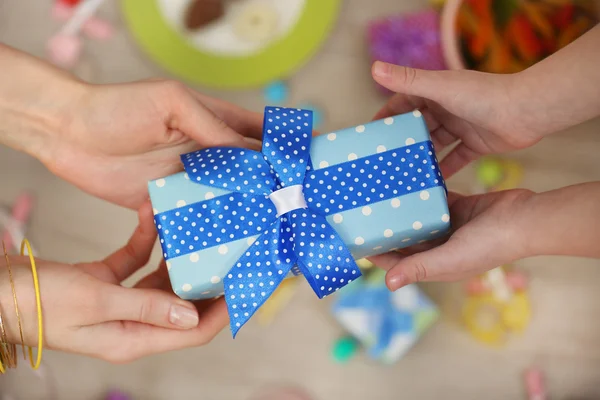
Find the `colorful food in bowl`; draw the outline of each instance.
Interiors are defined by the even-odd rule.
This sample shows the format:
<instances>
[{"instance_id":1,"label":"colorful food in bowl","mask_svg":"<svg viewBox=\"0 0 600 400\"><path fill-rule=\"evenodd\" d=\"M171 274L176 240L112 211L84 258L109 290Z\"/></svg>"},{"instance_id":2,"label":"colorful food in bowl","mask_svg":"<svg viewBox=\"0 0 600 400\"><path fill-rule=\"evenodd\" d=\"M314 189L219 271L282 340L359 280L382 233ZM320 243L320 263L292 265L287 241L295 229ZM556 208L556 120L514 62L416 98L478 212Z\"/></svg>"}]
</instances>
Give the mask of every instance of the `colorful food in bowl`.
<instances>
[{"instance_id":1,"label":"colorful food in bowl","mask_svg":"<svg viewBox=\"0 0 600 400\"><path fill-rule=\"evenodd\" d=\"M517 72L532 65L559 50L579 37L599 22L597 1L591 0L448 0L442 14L442 40L447 63L451 69L465 68L497 73L508 73Z\"/></svg>"}]
</instances>

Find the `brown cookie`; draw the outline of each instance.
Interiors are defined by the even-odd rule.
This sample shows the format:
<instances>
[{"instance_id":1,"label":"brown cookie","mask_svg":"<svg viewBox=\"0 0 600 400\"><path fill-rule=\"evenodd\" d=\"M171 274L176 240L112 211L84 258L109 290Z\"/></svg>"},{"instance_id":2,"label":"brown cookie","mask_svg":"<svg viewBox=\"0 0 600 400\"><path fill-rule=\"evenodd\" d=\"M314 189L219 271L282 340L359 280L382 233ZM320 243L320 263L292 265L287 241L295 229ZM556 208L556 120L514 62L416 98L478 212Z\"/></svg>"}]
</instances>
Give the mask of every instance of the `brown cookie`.
<instances>
[{"instance_id":1,"label":"brown cookie","mask_svg":"<svg viewBox=\"0 0 600 400\"><path fill-rule=\"evenodd\" d=\"M185 25L188 30L196 30L222 17L225 12L224 0L195 0L190 4L185 17Z\"/></svg>"}]
</instances>

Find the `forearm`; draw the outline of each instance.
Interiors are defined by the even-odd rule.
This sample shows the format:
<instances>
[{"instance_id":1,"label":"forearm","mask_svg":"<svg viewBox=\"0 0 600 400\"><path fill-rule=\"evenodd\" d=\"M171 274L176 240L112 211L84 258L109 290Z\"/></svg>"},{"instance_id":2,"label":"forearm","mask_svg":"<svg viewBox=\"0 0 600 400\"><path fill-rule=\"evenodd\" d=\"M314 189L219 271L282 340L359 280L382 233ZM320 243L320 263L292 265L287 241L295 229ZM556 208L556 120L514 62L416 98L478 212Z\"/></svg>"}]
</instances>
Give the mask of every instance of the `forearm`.
<instances>
[{"instance_id":1,"label":"forearm","mask_svg":"<svg viewBox=\"0 0 600 400\"><path fill-rule=\"evenodd\" d=\"M600 212L600 182L575 185L534 195L520 207L518 212L522 230L526 233L525 237L527 241L528 255L565 255L600 258L600 224L596 219Z\"/></svg>"},{"instance_id":2,"label":"forearm","mask_svg":"<svg viewBox=\"0 0 600 400\"><path fill-rule=\"evenodd\" d=\"M66 111L72 103L74 95L81 84L69 75L33 57L6 46L0 44L0 68L2 72L0 76L0 143L36 156L47 147L54 134L58 133L64 122Z\"/></svg>"},{"instance_id":3,"label":"forearm","mask_svg":"<svg viewBox=\"0 0 600 400\"><path fill-rule=\"evenodd\" d=\"M517 81L513 98L513 105L522 123L531 131L544 136L584 122L600 115L600 24L568 46L525 71L515 76Z\"/></svg>"}]
</instances>

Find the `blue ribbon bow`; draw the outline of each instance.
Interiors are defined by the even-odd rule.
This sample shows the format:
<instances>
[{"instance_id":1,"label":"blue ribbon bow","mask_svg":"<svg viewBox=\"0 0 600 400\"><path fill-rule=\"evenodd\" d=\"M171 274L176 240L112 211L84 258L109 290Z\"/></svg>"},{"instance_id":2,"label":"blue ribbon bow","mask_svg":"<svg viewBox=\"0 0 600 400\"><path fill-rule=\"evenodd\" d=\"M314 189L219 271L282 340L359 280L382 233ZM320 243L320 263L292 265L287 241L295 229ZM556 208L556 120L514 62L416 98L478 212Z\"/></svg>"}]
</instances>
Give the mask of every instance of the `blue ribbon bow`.
<instances>
[{"instance_id":1,"label":"blue ribbon bow","mask_svg":"<svg viewBox=\"0 0 600 400\"><path fill-rule=\"evenodd\" d=\"M312 112L305 110L267 107L265 111L262 152L236 148L209 148L181 156L184 168L193 182L227 190L231 193L157 214L155 220L166 260L222 244L258 235L257 239L238 260L223 280L233 337L293 269L303 274L319 298L334 292L360 276L360 271L346 245L326 220L326 216L433 187L443 185L430 140L317 170L312 167L309 153L312 134Z\"/></svg>"}]
</instances>

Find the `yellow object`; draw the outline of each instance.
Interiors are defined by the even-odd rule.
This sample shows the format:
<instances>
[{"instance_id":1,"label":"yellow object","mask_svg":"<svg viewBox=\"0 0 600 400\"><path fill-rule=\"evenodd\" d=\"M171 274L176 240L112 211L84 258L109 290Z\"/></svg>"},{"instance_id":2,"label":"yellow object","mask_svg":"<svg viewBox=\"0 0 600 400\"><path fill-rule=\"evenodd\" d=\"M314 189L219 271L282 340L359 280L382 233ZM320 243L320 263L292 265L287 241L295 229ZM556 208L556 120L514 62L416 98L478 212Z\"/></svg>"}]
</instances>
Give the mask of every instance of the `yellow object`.
<instances>
[{"instance_id":1,"label":"yellow object","mask_svg":"<svg viewBox=\"0 0 600 400\"><path fill-rule=\"evenodd\" d=\"M255 3L247 6L242 10L235 20L233 27L235 33L241 40L253 42L266 42L270 40L276 32L278 26L279 16L275 8L268 4Z\"/></svg>"},{"instance_id":2,"label":"yellow object","mask_svg":"<svg viewBox=\"0 0 600 400\"><path fill-rule=\"evenodd\" d=\"M289 303L295 292L298 281L297 278L290 278L283 281L261 308L258 310L256 315L258 323L265 326L271 323L279 312Z\"/></svg>"},{"instance_id":3,"label":"yellow object","mask_svg":"<svg viewBox=\"0 0 600 400\"><path fill-rule=\"evenodd\" d=\"M472 335L478 340L490 345L500 345L505 339L507 332L502 320L502 306L498 300L492 295L485 295L483 296L469 297L466 302L463 308L463 316L467 328Z\"/></svg>"},{"instance_id":4,"label":"yellow object","mask_svg":"<svg viewBox=\"0 0 600 400\"><path fill-rule=\"evenodd\" d=\"M7 253L6 247L4 241L2 241L3 250L5 258L11 286L13 297L13 302L15 310L18 326L20 336L22 351L25 360L26 358L25 347L24 342L24 338L22 326L18 304L15 285L14 282L10 260Z\"/></svg>"},{"instance_id":5,"label":"yellow object","mask_svg":"<svg viewBox=\"0 0 600 400\"><path fill-rule=\"evenodd\" d=\"M440 9L445 5L446 1L447 0L429 0L430 5L437 8L441 8Z\"/></svg>"},{"instance_id":6,"label":"yellow object","mask_svg":"<svg viewBox=\"0 0 600 400\"><path fill-rule=\"evenodd\" d=\"M502 160L503 173L503 178L501 182L493 188L494 191L498 191L507 190L513 189L519 186L523 176L523 170L520 164L515 161L509 160Z\"/></svg>"},{"instance_id":7,"label":"yellow object","mask_svg":"<svg viewBox=\"0 0 600 400\"><path fill-rule=\"evenodd\" d=\"M504 302L497 297L490 293L485 295L469 297L466 302L463 308L463 316L467 328L472 335L478 340L490 345L500 345L505 341L508 335L513 332L518 333L522 332L528 325L531 319L531 312L529 299L525 292L516 292L508 301Z\"/></svg>"},{"instance_id":8,"label":"yellow object","mask_svg":"<svg viewBox=\"0 0 600 400\"><path fill-rule=\"evenodd\" d=\"M368 269L373 267L375 265L366 259L358 259L360 260L356 260L356 263L359 268L364 269Z\"/></svg>"},{"instance_id":9,"label":"yellow object","mask_svg":"<svg viewBox=\"0 0 600 400\"><path fill-rule=\"evenodd\" d=\"M43 346L43 321L41 303L41 296L35 260L32 251L29 241L25 238L21 244L21 256L25 255L24 249L27 248L27 252L29 257L32 272L36 301L38 324L38 347L36 363L33 360L33 349L28 346L28 350L31 366L34 370L38 369L41 363Z\"/></svg>"},{"instance_id":10,"label":"yellow object","mask_svg":"<svg viewBox=\"0 0 600 400\"><path fill-rule=\"evenodd\" d=\"M531 319L531 312L530 303L527 294L524 292L516 292L509 302L505 304L502 313L502 318L505 326L511 330L519 333L524 331Z\"/></svg>"}]
</instances>

